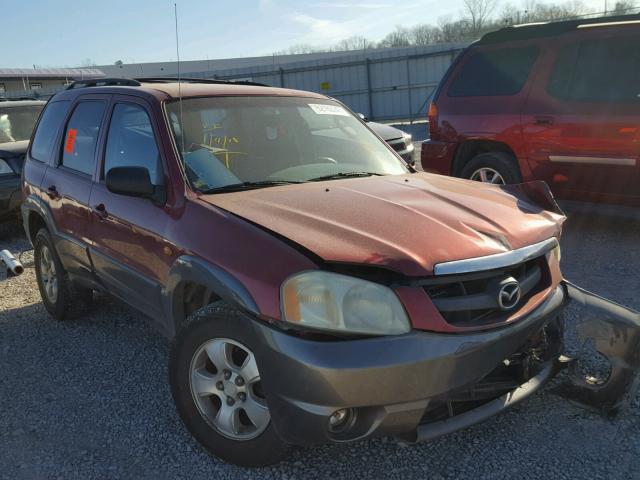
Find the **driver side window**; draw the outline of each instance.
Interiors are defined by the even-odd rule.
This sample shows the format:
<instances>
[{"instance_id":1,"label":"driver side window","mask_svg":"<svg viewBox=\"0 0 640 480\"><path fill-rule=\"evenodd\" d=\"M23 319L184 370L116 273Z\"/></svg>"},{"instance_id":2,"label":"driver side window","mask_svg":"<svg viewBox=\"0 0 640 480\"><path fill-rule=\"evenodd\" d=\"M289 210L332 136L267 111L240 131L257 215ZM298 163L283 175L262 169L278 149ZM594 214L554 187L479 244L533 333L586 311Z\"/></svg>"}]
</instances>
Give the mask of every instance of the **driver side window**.
<instances>
[{"instance_id":1,"label":"driver side window","mask_svg":"<svg viewBox=\"0 0 640 480\"><path fill-rule=\"evenodd\" d=\"M144 167L149 171L151 182L155 185L163 185L163 173L160 162L160 157L150 118L143 108L134 104L119 103L115 105L108 133L104 164L104 177L114 167Z\"/></svg>"}]
</instances>

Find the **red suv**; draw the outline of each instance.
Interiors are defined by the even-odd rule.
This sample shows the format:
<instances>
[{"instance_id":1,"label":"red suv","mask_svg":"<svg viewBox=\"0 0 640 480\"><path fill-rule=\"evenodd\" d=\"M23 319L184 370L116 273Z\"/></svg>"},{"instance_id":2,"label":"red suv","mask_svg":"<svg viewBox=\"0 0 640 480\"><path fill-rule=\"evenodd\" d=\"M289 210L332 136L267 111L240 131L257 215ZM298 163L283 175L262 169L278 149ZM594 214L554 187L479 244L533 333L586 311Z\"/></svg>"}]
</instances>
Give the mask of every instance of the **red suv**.
<instances>
[{"instance_id":1,"label":"red suv","mask_svg":"<svg viewBox=\"0 0 640 480\"><path fill-rule=\"evenodd\" d=\"M497 184L536 180L545 180L557 197L567 199L640 205L640 47L640 15L631 15L506 28L486 35L463 52L452 65L437 90L429 111L430 139L423 143L421 160L424 170Z\"/></svg>"},{"instance_id":2,"label":"red suv","mask_svg":"<svg viewBox=\"0 0 640 480\"><path fill-rule=\"evenodd\" d=\"M172 341L169 382L180 415L193 436L224 460L244 465L261 465L279 460L291 445L346 442L382 435L396 435L408 441L425 440L478 422L535 392L553 373L562 345L558 318L569 296L559 269L559 238L563 220L543 182L521 186L492 186L414 171L359 118L337 102L319 94L259 86L222 83L115 80L104 79L75 84L49 101L38 123L24 166L24 226L35 250L36 277L44 306L56 320L76 315L90 304L95 290L113 295L149 316Z\"/></svg>"}]
</instances>

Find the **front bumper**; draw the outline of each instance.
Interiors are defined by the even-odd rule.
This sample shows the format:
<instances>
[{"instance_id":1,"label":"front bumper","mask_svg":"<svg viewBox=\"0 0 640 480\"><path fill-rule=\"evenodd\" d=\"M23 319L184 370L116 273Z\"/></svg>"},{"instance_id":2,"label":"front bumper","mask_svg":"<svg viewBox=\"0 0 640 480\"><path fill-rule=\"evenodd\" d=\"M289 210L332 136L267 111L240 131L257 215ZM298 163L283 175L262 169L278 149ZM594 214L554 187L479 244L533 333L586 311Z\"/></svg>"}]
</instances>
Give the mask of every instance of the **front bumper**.
<instances>
[{"instance_id":1,"label":"front bumper","mask_svg":"<svg viewBox=\"0 0 640 480\"><path fill-rule=\"evenodd\" d=\"M294 444L303 445L356 440L371 436L394 435L413 440L430 435L419 424L432 401L440 401L482 379L523 346L562 311L566 297L565 287L561 285L548 296L546 300L525 318L508 327L469 334L442 334L416 331L402 336L373 338L358 340L322 342L302 339L256 323L259 364L274 426L284 441ZM329 418L338 409L352 408L356 415L348 429L337 433L329 430ZM528 394L539 388L552 373L545 363L539 372L548 372L525 388ZM454 430L482 420L485 416L469 417L469 422L456 422ZM451 430L450 426L440 427L443 434Z\"/></svg>"}]
</instances>

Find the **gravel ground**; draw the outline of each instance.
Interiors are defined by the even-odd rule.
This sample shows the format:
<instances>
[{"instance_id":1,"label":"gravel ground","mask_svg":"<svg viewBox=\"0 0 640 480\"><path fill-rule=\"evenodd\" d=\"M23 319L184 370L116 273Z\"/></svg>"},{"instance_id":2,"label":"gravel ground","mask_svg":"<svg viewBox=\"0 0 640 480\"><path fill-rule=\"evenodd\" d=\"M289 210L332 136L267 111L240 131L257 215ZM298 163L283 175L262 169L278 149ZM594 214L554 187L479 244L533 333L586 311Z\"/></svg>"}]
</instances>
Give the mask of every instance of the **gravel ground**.
<instances>
[{"instance_id":1,"label":"gravel ground","mask_svg":"<svg viewBox=\"0 0 640 480\"><path fill-rule=\"evenodd\" d=\"M400 445L387 438L352 444L296 450L289 460L272 468L248 471L224 464L206 454L184 429L174 409L166 380L168 342L153 330L143 316L113 300L101 296L90 314L77 321L59 323L48 318L40 303L33 270L28 268L22 277L6 279L0 272L0 479L61 478L217 478L303 479L322 478L469 478L478 479L509 478L638 478L640 467L640 400L635 397L629 409L613 421L579 408L546 391L484 423L437 440L415 446ZM638 248L640 224L621 219L577 216L569 219L563 240L563 265L566 276L578 284L640 310L640 252ZM0 247L18 251L29 248L18 226L0 224Z\"/></svg>"}]
</instances>

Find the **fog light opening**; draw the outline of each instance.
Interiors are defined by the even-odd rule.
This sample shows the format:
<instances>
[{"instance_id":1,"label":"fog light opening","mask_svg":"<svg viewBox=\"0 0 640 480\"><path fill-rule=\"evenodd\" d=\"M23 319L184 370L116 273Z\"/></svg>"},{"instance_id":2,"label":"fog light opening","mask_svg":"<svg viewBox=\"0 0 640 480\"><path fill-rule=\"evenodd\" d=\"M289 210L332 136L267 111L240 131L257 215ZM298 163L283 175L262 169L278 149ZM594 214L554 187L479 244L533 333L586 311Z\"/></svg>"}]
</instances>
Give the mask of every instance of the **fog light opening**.
<instances>
[{"instance_id":1,"label":"fog light opening","mask_svg":"<svg viewBox=\"0 0 640 480\"><path fill-rule=\"evenodd\" d=\"M354 417L354 413L353 409L341 409L334 412L329 418L328 425L329 431L336 433L344 431L352 425Z\"/></svg>"}]
</instances>

